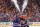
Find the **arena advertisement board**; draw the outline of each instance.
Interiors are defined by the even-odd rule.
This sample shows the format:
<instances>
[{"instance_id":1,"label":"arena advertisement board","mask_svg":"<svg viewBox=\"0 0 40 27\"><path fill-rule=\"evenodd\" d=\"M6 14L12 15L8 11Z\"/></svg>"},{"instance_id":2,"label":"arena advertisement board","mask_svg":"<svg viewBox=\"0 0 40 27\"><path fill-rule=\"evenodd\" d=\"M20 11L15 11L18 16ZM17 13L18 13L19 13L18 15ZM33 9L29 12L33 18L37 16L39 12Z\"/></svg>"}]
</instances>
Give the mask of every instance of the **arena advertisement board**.
<instances>
[{"instance_id":1,"label":"arena advertisement board","mask_svg":"<svg viewBox=\"0 0 40 27\"><path fill-rule=\"evenodd\" d=\"M6 25L6 22L3 22L3 25Z\"/></svg>"},{"instance_id":2,"label":"arena advertisement board","mask_svg":"<svg viewBox=\"0 0 40 27\"><path fill-rule=\"evenodd\" d=\"M5 25L6 25L6 22L0 22L0 26Z\"/></svg>"},{"instance_id":3,"label":"arena advertisement board","mask_svg":"<svg viewBox=\"0 0 40 27\"><path fill-rule=\"evenodd\" d=\"M33 22L33 25L40 25L40 22Z\"/></svg>"},{"instance_id":4,"label":"arena advertisement board","mask_svg":"<svg viewBox=\"0 0 40 27\"><path fill-rule=\"evenodd\" d=\"M40 22L29 22L29 25L40 25Z\"/></svg>"},{"instance_id":5,"label":"arena advertisement board","mask_svg":"<svg viewBox=\"0 0 40 27\"><path fill-rule=\"evenodd\" d=\"M6 27L4 26L9 27L13 27L13 22L0 22L0 27ZM28 25L29 23L29 27L40 27L40 22L29 22Z\"/></svg>"},{"instance_id":6,"label":"arena advertisement board","mask_svg":"<svg viewBox=\"0 0 40 27\"><path fill-rule=\"evenodd\" d=\"M13 23L9 22L6 22L6 25L11 25Z\"/></svg>"},{"instance_id":7,"label":"arena advertisement board","mask_svg":"<svg viewBox=\"0 0 40 27\"><path fill-rule=\"evenodd\" d=\"M11 25L13 25L13 22L11 22Z\"/></svg>"},{"instance_id":8,"label":"arena advertisement board","mask_svg":"<svg viewBox=\"0 0 40 27\"><path fill-rule=\"evenodd\" d=\"M29 25L33 25L33 22L28 22Z\"/></svg>"},{"instance_id":9,"label":"arena advertisement board","mask_svg":"<svg viewBox=\"0 0 40 27\"><path fill-rule=\"evenodd\" d=\"M0 22L0 26L4 25L3 24L3 22Z\"/></svg>"},{"instance_id":10,"label":"arena advertisement board","mask_svg":"<svg viewBox=\"0 0 40 27\"><path fill-rule=\"evenodd\" d=\"M13 27L13 22L0 22L0 27Z\"/></svg>"},{"instance_id":11,"label":"arena advertisement board","mask_svg":"<svg viewBox=\"0 0 40 27\"><path fill-rule=\"evenodd\" d=\"M40 27L40 22L29 22L29 27Z\"/></svg>"}]
</instances>

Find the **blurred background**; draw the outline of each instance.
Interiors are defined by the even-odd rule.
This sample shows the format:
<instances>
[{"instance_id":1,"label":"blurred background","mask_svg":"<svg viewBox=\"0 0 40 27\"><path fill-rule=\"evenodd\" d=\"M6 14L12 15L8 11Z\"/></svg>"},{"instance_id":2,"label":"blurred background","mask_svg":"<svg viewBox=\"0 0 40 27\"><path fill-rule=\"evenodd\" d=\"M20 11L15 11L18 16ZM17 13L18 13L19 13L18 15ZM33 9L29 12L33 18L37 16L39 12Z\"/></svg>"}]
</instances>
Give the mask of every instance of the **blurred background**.
<instances>
[{"instance_id":1,"label":"blurred background","mask_svg":"<svg viewBox=\"0 0 40 27\"><path fill-rule=\"evenodd\" d=\"M13 17L17 16L16 15L16 11L17 13L18 11L13 2L10 1L12 0L0 0L0 22L13 22ZM24 11L22 12L25 13L26 13L28 18L29 22L40 22L40 0L28 0L28 4ZM18 0L19 3L18 3L20 7L21 10L22 6L23 2L22 1L24 0Z\"/></svg>"}]
</instances>

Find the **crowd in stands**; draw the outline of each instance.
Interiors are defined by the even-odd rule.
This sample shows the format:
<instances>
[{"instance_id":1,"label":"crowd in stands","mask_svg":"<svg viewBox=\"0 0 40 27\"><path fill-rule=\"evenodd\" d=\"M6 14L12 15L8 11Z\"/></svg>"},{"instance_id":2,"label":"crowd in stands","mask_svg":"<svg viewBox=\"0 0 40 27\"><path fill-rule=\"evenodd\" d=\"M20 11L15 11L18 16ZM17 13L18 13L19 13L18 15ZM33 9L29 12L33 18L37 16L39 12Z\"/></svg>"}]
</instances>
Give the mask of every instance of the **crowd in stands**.
<instances>
[{"instance_id":1,"label":"crowd in stands","mask_svg":"<svg viewBox=\"0 0 40 27\"><path fill-rule=\"evenodd\" d=\"M8 21L12 20L16 13L16 9L12 1L11 3L9 0L8 1L6 0L2 0L0 6L0 22L10 22Z\"/></svg>"},{"instance_id":2,"label":"crowd in stands","mask_svg":"<svg viewBox=\"0 0 40 27\"><path fill-rule=\"evenodd\" d=\"M14 3L8 0L1 0L0 7L0 22L12 22L13 21L13 17L16 16L16 11L18 11L14 4L12 4ZM28 5L23 12L24 13L26 13L28 18L29 22L40 22L40 0L29 0L28 3Z\"/></svg>"},{"instance_id":3,"label":"crowd in stands","mask_svg":"<svg viewBox=\"0 0 40 27\"><path fill-rule=\"evenodd\" d=\"M40 22L40 0L30 0L28 4L28 6L25 10L25 12L28 16L29 23L30 22Z\"/></svg>"}]
</instances>

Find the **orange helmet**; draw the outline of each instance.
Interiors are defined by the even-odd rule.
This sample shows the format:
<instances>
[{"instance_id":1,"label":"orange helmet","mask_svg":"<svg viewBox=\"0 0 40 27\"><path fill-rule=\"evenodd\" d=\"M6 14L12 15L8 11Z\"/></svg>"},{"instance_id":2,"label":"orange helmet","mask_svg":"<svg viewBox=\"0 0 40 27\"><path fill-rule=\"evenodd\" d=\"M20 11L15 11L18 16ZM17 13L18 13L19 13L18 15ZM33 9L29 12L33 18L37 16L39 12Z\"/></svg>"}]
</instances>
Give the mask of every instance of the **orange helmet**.
<instances>
[{"instance_id":1,"label":"orange helmet","mask_svg":"<svg viewBox=\"0 0 40 27\"><path fill-rule=\"evenodd\" d=\"M23 24L23 20L21 20L21 24Z\"/></svg>"},{"instance_id":2,"label":"orange helmet","mask_svg":"<svg viewBox=\"0 0 40 27\"><path fill-rule=\"evenodd\" d=\"M15 17L12 19L16 20L16 17Z\"/></svg>"},{"instance_id":3,"label":"orange helmet","mask_svg":"<svg viewBox=\"0 0 40 27\"><path fill-rule=\"evenodd\" d=\"M27 15L26 17L23 18L27 20Z\"/></svg>"},{"instance_id":4,"label":"orange helmet","mask_svg":"<svg viewBox=\"0 0 40 27\"><path fill-rule=\"evenodd\" d=\"M20 17L23 18L22 14Z\"/></svg>"}]
</instances>

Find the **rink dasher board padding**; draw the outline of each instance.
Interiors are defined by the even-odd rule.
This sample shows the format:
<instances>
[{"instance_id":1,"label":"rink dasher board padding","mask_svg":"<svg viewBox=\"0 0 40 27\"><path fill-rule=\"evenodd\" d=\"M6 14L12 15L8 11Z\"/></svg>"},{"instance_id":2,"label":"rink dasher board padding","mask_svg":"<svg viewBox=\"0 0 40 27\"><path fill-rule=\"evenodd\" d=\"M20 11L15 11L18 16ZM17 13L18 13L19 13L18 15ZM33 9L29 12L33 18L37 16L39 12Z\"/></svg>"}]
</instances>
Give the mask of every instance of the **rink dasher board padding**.
<instances>
[{"instance_id":1,"label":"rink dasher board padding","mask_svg":"<svg viewBox=\"0 0 40 27\"><path fill-rule=\"evenodd\" d=\"M0 27L13 27L13 25L3 25L1 26Z\"/></svg>"},{"instance_id":2,"label":"rink dasher board padding","mask_svg":"<svg viewBox=\"0 0 40 27\"><path fill-rule=\"evenodd\" d=\"M29 25L29 27L40 27L40 25Z\"/></svg>"},{"instance_id":3,"label":"rink dasher board padding","mask_svg":"<svg viewBox=\"0 0 40 27\"><path fill-rule=\"evenodd\" d=\"M13 27L13 25L3 25L1 26L0 27ZM29 25L29 27L40 27L40 25Z\"/></svg>"}]
</instances>

